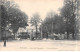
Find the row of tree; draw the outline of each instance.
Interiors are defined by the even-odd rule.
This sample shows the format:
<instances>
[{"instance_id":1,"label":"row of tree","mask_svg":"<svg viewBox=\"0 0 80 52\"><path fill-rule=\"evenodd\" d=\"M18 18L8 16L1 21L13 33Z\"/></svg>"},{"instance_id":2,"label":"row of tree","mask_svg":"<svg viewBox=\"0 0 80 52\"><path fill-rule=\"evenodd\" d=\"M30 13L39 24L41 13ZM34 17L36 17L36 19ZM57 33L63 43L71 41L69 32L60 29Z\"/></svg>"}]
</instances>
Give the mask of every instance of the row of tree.
<instances>
[{"instance_id":1,"label":"row of tree","mask_svg":"<svg viewBox=\"0 0 80 52\"><path fill-rule=\"evenodd\" d=\"M15 4L15 2L4 0L2 0L1 3L0 8L1 6L0 12L1 12L0 16L1 14L0 20L1 18L0 23L1 21L0 27L1 31L0 35L1 33L3 36L3 32L6 30L12 30L12 31L14 35L15 38L15 33L18 31L19 27L23 27L28 26L27 22L28 20L28 16L23 12L19 9L18 5Z\"/></svg>"},{"instance_id":2,"label":"row of tree","mask_svg":"<svg viewBox=\"0 0 80 52\"><path fill-rule=\"evenodd\" d=\"M34 14L33 15L31 18L31 19L30 23L36 27L35 30L36 28L36 37L37 39L37 35L38 29L37 31L38 27L37 29L39 22L40 24L42 22L42 23L43 24L41 24L40 29L42 32L42 33L51 34L55 33L58 34L65 34L66 31L67 35L67 39L68 39L70 34L72 34L73 39L75 39L76 33L78 33L78 28L76 28L76 24L77 26L76 21L76 10L77 6L76 8L76 3L79 3L78 0L64 0L64 5L62 9L60 11L60 15L57 14L52 11L49 12L46 17L44 21L43 22L42 21L42 20L41 21L40 17L38 13ZM19 27L23 27L26 28L24 27L29 25L27 24L28 18L28 16L23 12L19 9L18 5L17 5L13 2L5 0L6 1L1 1L1 6L0 4L1 8L1 11L0 9L1 15L0 21L1 23L0 27L2 34L4 30L5 31L7 27L8 30L12 30L13 34L14 32L14 36L15 38L15 33L18 31Z\"/></svg>"},{"instance_id":3,"label":"row of tree","mask_svg":"<svg viewBox=\"0 0 80 52\"><path fill-rule=\"evenodd\" d=\"M66 31L67 35L67 39L69 39L69 35L72 34L72 38L75 39L76 37L77 32L78 34L79 28L76 28L76 25L78 25L76 19L76 14L77 16L76 11L77 10L78 10L76 6L77 4L75 3L79 3L78 0L64 0L64 5L62 9L60 11L60 15L56 14L53 12L52 11L48 13L45 19L42 24L41 29L42 27L42 32L45 33L54 34L52 33L61 34L65 34Z\"/></svg>"}]
</instances>

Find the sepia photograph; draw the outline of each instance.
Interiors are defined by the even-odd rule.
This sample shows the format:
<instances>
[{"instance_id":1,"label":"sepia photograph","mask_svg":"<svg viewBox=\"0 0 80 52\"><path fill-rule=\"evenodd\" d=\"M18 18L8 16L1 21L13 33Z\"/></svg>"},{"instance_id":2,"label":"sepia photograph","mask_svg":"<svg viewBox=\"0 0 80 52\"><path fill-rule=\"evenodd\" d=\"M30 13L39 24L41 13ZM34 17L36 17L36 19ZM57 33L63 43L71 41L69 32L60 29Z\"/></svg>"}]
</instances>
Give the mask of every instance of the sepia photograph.
<instances>
[{"instance_id":1,"label":"sepia photograph","mask_svg":"<svg viewBox=\"0 0 80 52\"><path fill-rule=\"evenodd\" d=\"M80 51L80 0L0 0L0 51Z\"/></svg>"}]
</instances>

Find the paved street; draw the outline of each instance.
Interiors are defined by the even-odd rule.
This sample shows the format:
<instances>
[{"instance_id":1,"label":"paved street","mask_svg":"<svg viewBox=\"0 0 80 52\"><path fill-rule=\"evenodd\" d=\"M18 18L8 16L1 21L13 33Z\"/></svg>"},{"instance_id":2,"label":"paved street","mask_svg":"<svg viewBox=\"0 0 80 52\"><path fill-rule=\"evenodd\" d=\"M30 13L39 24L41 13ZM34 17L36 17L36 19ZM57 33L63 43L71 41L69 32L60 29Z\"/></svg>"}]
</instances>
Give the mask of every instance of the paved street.
<instances>
[{"instance_id":1,"label":"paved street","mask_svg":"<svg viewBox=\"0 0 80 52\"><path fill-rule=\"evenodd\" d=\"M10 51L8 50L12 51L10 50L21 51L30 51L28 50L38 51L36 50L43 51L41 50L45 51L49 50L50 52L50 50L57 51L80 51L80 41L78 40L79 41L73 40L33 40L35 41L27 40L20 40L22 41L18 40L14 40L16 41L9 41L7 42L7 46L5 47L3 47L3 42L0 42L0 50L3 51L3 50L7 51L5 50Z\"/></svg>"}]
</instances>

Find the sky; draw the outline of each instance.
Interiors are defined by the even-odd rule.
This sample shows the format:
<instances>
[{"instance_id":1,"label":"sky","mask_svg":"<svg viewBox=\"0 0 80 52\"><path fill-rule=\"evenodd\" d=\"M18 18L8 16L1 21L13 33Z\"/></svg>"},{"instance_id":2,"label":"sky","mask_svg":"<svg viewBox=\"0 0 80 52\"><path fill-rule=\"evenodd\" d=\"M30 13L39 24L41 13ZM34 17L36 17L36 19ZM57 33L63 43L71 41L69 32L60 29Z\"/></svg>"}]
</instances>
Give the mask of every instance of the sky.
<instances>
[{"instance_id":1,"label":"sky","mask_svg":"<svg viewBox=\"0 0 80 52\"><path fill-rule=\"evenodd\" d=\"M39 14L42 20L44 20L48 12L52 11L58 13L59 13L59 8L62 8L63 4L63 0L14 0L16 4L17 3L18 4L21 10L27 14L29 18L34 14L36 13L40 13Z\"/></svg>"}]
</instances>

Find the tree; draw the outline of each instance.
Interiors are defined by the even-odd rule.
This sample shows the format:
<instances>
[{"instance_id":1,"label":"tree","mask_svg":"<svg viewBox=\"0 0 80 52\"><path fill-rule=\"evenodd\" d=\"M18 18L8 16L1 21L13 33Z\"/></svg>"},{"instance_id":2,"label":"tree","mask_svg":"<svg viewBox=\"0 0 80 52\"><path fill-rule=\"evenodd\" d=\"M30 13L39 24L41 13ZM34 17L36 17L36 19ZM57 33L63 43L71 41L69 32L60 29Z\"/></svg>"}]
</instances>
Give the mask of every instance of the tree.
<instances>
[{"instance_id":1,"label":"tree","mask_svg":"<svg viewBox=\"0 0 80 52\"><path fill-rule=\"evenodd\" d=\"M53 34L53 28L55 28L53 27L54 15L56 14L53 11L50 11L49 13L47 13L47 15L43 23L44 23L47 29L46 30L47 30L46 32L49 31L49 33ZM49 26L47 27L47 26ZM48 28L49 27L49 28Z\"/></svg>"},{"instance_id":2,"label":"tree","mask_svg":"<svg viewBox=\"0 0 80 52\"><path fill-rule=\"evenodd\" d=\"M42 24L42 29L43 33L47 33L48 31L48 33L53 35L53 33L60 34L64 34L65 30L65 24L62 16L58 16L60 15L54 13L54 11L53 13L52 11L48 13L43 23Z\"/></svg>"},{"instance_id":3,"label":"tree","mask_svg":"<svg viewBox=\"0 0 80 52\"><path fill-rule=\"evenodd\" d=\"M32 18L31 16L31 20L30 23L33 24L31 25L36 27L36 39L37 37L37 31L38 33L37 28L38 25L41 21L41 19L38 13L34 13L36 14L33 14Z\"/></svg>"},{"instance_id":4,"label":"tree","mask_svg":"<svg viewBox=\"0 0 80 52\"><path fill-rule=\"evenodd\" d=\"M3 32L8 25L9 29L11 29L13 32L15 37L15 34L18 30L19 27L24 27L28 25L27 23L28 19L28 16L17 7L16 4L11 2L12 1L5 1L7 2L2 1L4 2L1 6L1 29L2 27L1 32L2 30Z\"/></svg>"},{"instance_id":5,"label":"tree","mask_svg":"<svg viewBox=\"0 0 80 52\"><path fill-rule=\"evenodd\" d=\"M79 14L80 8L80 0L75 0L75 4L76 8L75 12L76 16L76 28L75 32L76 36L76 39L79 39L79 35L80 25L80 18L79 20L80 16L80 12Z\"/></svg>"},{"instance_id":6,"label":"tree","mask_svg":"<svg viewBox=\"0 0 80 52\"><path fill-rule=\"evenodd\" d=\"M76 20L75 15L75 5L73 0L64 0L64 5L62 9L61 10L61 14L63 18L64 16L64 19L66 23L65 22L66 26L65 24L67 35L67 40L69 37L70 32L71 33L74 40L75 38L75 27L76 29L75 24L75 18Z\"/></svg>"},{"instance_id":7,"label":"tree","mask_svg":"<svg viewBox=\"0 0 80 52\"><path fill-rule=\"evenodd\" d=\"M3 32L4 31L6 26L7 26L8 23L6 22L8 21L7 16L8 18L6 9L2 4L1 6L1 22L0 20L1 24L0 27L1 25L1 32ZM5 16L6 16L6 17L5 18Z\"/></svg>"},{"instance_id":8,"label":"tree","mask_svg":"<svg viewBox=\"0 0 80 52\"><path fill-rule=\"evenodd\" d=\"M10 30L11 29L12 29L15 36L16 31L17 32L19 28L20 27L24 27L25 29L25 26L28 26L27 21L28 21L27 18L28 17L25 13L18 9L13 8L9 10L9 15L10 13L9 17L9 21L11 24ZM16 12L15 13L15 11L16 11ZM11 19L11 17L12 17L12 18Z\"/></svg>"},{"instance_id":9,"label":"tree","mask_svg":"<svg viewBox=\"0 0 80 52\"><path fill-rule=\"evenodd\" d=\"M53 29L54 33L59 34L64 34L65 30L65 24L62 16L60 16L56 14L55 16L54 14L54 18L53 23L54 21L53 27L54 25Z\"/></svg>"}]
</instances>

